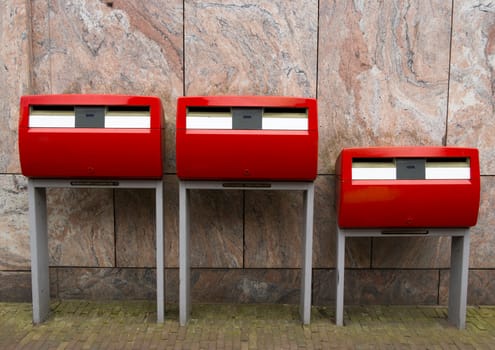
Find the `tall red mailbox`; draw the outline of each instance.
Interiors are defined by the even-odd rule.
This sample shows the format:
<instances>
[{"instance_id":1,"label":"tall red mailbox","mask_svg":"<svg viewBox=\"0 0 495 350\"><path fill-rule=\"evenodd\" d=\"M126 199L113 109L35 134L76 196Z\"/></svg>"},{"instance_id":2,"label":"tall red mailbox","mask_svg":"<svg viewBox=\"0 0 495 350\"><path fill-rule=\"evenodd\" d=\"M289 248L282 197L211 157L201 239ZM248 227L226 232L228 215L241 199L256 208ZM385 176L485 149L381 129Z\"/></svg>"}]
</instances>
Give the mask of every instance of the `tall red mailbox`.
<instances>
[{"instance_id":1,"label":"tall red mailbox","mask_svg":"<svg viewBox=\"0 0 495 350\"><path fill-rule=\"evenodd\" d=\"M176 129L176 160L178 177L183 180L269 180L310 181L315 179L317 171L318 141L317 108L315 99L307 98L263 96L199 96L178 98Z\"/></svg>"},{"instance_id":2,"label":"tall red mailbox","mask_svg":"<svg viewBox=\"0 0 495 350\"><path fill-rule=\"evenodd\" d=\"M441 147L375 147L342 149L336 163L337 183L337 203L338 225L342 228L429 228L468 227L473 226L477 223L480 195L480 176L478 150L471 148Z\"/></svg>"},{"instance_id":3,"label":"tall red mailbox","mask_svg":"<svg viewBox=\"0 0 495 350\"><path fill-rule=\"evenodd\" d=\"M163 117L161 103L159 97L116 95L37 95L21 97L20 106L19 137L19 153L22 172L26 177L41 178L119 178L150 179L162 177L162 123Z\"/></svg>"}]
</instances>

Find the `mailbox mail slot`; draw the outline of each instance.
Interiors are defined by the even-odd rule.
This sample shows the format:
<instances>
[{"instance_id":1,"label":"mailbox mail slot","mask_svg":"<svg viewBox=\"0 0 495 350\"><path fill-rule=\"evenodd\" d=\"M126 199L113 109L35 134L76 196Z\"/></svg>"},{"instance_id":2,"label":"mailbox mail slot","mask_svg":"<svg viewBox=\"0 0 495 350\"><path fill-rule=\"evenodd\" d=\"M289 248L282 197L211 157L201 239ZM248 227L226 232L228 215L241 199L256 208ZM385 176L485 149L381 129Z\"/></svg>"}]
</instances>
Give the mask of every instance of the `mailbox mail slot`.
<instances>
[{"instance_id":1,"label":"mailbox mail slot","mask_svg":"<svg viewBox=\"0 0 495 350\"><path fill-rule=\"evenodd\" d=\"M216 96L212 97L182 97L178 98L176 130L176 152L177 174L180 179L199 180L274 180L309 181L315 179L317 170L318 134L316 100L307 98L260 96Z\"/></svg>"},{"instance_id":2,"label":"mailbox mail slot","mask_svg":"<svg viewBox=\"0 0 495 350\"><path fill-rule=\"evenodd\" d=\"M37 178L126 178L145 179L162 177L162 109L160 99L156 97L113 95L38 95L21 97L20 106L19 135L19 153L22 172L25 176Z\"/></svg>"},{"instance_id":3,"label":"mailbox mail slot","mask_svg":"<svg viewBox=\"0 0 495 350\"><path fill-rule=\"evenodd\" d=\"M480 194L480 178L478 150L471 148L441 147L376 147L343 149L336 162L337 182L337 205L338 223L341 228L400 228L467 227L474 226L477 222Z\"/></svg>"}]
</instances>

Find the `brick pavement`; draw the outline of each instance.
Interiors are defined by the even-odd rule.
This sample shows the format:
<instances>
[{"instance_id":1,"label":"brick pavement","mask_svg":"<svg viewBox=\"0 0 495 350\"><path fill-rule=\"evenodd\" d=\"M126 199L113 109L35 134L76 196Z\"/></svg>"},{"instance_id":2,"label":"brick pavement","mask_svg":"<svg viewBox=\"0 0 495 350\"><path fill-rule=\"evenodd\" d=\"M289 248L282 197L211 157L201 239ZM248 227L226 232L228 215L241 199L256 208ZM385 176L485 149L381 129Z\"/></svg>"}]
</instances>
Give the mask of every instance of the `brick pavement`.
<instances>
[{"instance_id":1,"label":"brick pavement","mask_svg":"<svg viewBox=\"0 0 495 350\"><path fill-rule=\"evenodd\" d=\"M465 330L458 330L446 322L447 312L446 307L345 306L345 327L336 327L333 322L334 313L332 308L313 307L311 326L301 326L297 305L193 305L192 317L187 327L179 327L177 305L168 305L165 324L156 324L155 303L146 301L116 301L108 302L86 301L57 301L51 303L52 313L47 322L33 327L31 320L31 303L0 303L0 349L242 349L444 349L495 349L495 307L468 307L467 326Z\"/></svg>"}]
</instances>

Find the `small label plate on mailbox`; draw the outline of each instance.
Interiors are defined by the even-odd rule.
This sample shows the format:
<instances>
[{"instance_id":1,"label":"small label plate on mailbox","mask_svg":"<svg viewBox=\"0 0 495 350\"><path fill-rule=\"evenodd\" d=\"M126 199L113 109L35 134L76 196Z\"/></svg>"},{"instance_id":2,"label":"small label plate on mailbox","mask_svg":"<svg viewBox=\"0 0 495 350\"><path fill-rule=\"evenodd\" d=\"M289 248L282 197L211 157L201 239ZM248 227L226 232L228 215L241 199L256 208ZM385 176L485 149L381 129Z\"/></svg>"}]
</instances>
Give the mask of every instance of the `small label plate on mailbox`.
<instances>
[{"instance_id":1,"label":"small label plate on mailbox","mask_svg":"<svg viewBox=\"0 0 495 350\"><path fill-rule=\"evenodd\" d=\"M75 128L105 128L105 108L101 107L75 107Z\"/></svg>"},{"instance_id":2,"label":"small label plate on mailbox","mask_svg":"<svg viewBox=\"0 0 495 350\"><path fill-rule=\"evenodd\" d=\"M233 129L248 130L262 130L262 108L232 108L233 120Z\"/></svg>"},{"instance_id":3,"label":"small label plate on mailbox","mask_svg":"<svg viewBox=\"0 0 495 350\"><path fill-rule=\"evenodd\" d=\"M425 179L425 170L426 160L423 158L401 158L396 160L396 172L397 170L396 178L399 180L410 180Z\"/></svg>"}]
</instances>

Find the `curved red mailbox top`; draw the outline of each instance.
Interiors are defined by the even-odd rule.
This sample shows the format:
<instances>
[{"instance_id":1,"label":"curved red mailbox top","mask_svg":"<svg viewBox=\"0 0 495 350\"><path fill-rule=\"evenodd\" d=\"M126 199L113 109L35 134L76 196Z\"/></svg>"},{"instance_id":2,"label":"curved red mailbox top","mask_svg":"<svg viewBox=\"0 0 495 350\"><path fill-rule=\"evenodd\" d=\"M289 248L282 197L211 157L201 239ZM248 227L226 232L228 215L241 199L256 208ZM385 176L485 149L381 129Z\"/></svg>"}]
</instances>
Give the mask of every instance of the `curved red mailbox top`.
<instances>
[{"instance_id":1,"label":"curved red mailbox top","mask_svg":"<svg viewBox=\"0 0 495 350\"><path fill-rule=\"evenodd\" d=\"M42 95L22 96L20 102L19 139L19 153L22 172L25 176L39 178L111 178L142 179L161 178L163 173L162 160L163 139L162 141L163 115L159 97L119 95L61 94L59 95Z\"/></svg>"},{"instance_id":2,"label":"curved red mailbox top","mask_svg":"<svg viewBox=\"0 0 495 350\"><path fill-rule=\"evenodd\" d=\"M196 96L178 98L176 128L176 152L177 174L180 179L211 180L233 180L310 181L315 179L317 170L318 140L317 107L315 99L307 98L268 96Z\"/></svg>"},{"instance_id":3,"label":"curved red mailbox top","mask_svg":"<svg viewBox=\"0 0 495 350\"><path fill-rule=\"evenodd\" d=\"M373 147L343 149L336 162L337 184L337 196L336 201L339 226L343 228L424 228L447 227L470 227L476 224L478 215L480 195L480 175L478 150L473 148L447 147Z\"/></svg>"}]
</instances>

